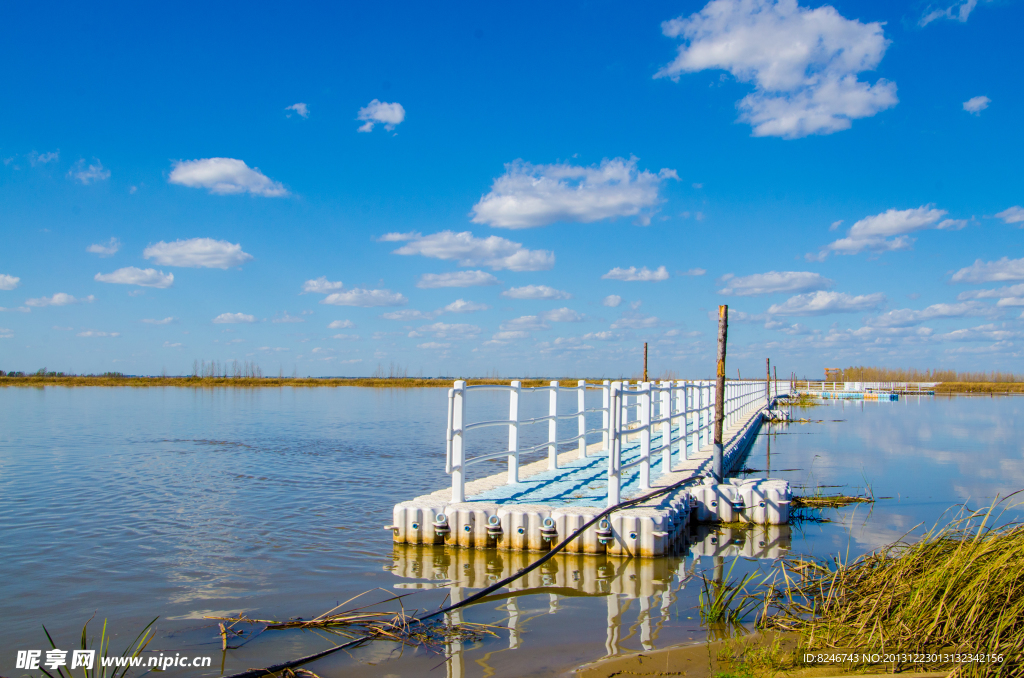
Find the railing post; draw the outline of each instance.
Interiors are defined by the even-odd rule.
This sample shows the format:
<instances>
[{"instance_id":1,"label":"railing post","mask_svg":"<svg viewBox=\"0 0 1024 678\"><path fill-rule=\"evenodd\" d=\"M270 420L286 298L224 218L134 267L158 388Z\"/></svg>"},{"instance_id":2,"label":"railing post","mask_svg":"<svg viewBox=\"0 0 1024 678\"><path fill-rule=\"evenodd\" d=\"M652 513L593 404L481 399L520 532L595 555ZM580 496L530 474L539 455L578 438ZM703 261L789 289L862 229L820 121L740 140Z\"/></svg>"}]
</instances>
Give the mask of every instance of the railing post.
<instances>
[{"instance_id":1,"label":"railing post","mask_svg":"<svg viewBox=\"0 0 1024 678\"><path fill-rule=\"evenodd\" d=\"M579 380L577 385L578 387L577 394L578 416L578 434L580 437L578 446L580 459L587 457L586 424L585 402L586 388L586 380Z\"/></svg>"},{"instance_id":2,"label":"railing post","mask_svg":"<svg viewBox=\"0 0 1024 678\"><path fill-rule=\"evenodd\" d=\"M673 383L664 381L660 384L667 390L660 391L660 410L659 414L660 418L665 419L661 426L662 443L663 447L662 456L662 473L667 474L671 472L672 460L672 437L671 433L672 429L673 401L674 390Z\"/></svg>"},{"instance_id":3,"label":"railing post","mask_svg":"<svg viewBox=\"0 0 1024 678\"><path fill-rule=\"evenodd\" d=\"M651 432L650 427L651 417L652 391L650 382L643 382L639 394L640 408L640 456L641 462L639 466L639 486L641 490L650 490L650 452Z\"/></svg>"},{"instance_id":4,"label":"railing post","mask_svg":"<svg viewBox=\"0 0 1024 678\"><path fill-rule=\"evenodd\" d=\"M551 417L548 422L548 470L554 470L558 468L557 449L557 419L555 418L557 414L558 392L559 381L550 381L551 389L549 393L549 416Z\"/></svg>"},{"instance_id":5,"label":"railing post","mask_svg":"<svg viewBox=\"0 0 1024 678\"><path fill-rule=\"evenodd\" d=\"M610 451L608 434L611 402L610 397L610 380L604 380L602 384L602 438L603 448L606 452Z\"/></svg>"},{"instance_id":6,"label":"railing post","mask_svg":"<svg viewBox=\"0 0 1024 678\"><path fill-rule=\"evenodd\" d=\"M621 384L617 382L611 382L609 390L609 425L607 431L609 444L608 451L608 507L618 504L620 499L619 442L621 427L620 423L622 411L619 400Z\"/></svg>"},{"instance_id":7,"label":"railing post","mask_svg":"<svg viewBox=\"0 0 1024 678\"><path fill-rule=\"evenodd\" d=\"M519 405L521 381L512 381L510 395L509 418L512 423L509 426L508 453L508 484L514 484L519 482L518 472L519 464L519 432L518 428L520 419L519 410Z\"/></svg>"},{"instance_id":8,"label":"railing post","mask_svg":"<svg viewBox=\"0 0 1024 678\"><path fill-rule=\"evenodd\" d=\"M465 481L464 472L465 450L465 439L463 431L466 381L459 380L454 383L454 393L452 419L453 436L452 445L452 503L460 503L465 501Z\"/></svg>"}]
</instances>

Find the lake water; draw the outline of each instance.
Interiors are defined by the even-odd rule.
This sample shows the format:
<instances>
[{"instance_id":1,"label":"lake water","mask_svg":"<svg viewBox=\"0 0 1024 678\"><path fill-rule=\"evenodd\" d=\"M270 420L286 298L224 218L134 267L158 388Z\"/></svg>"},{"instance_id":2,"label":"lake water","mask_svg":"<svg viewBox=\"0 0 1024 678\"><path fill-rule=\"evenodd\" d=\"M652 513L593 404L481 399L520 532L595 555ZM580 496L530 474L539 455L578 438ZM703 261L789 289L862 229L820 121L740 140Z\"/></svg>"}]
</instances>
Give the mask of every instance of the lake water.
<instances>
[{"instance_id":1,"label":"lake water","mask_svg":"<svg viewBox=\"0 0 1024 678\"><path fill-rule=\"evenodd\" d=\"M14 667L16 650L45 648L44 623L61 649L75 647L84 622L95 615L95 631L108 618L117 652L152 618L159 616L154 651L213 657L212 669L168 671L172 675L218 675L263 666L324 649L338 641L322 632L276 631L234 639L224 654L216 624L203 616L242 613L263 619L309 618L375 586L411 595L402 600L407 608L433 608L528 563L517 555L393 547L388 530L393 503L444 487L445 389L276 388L248 389L9 388L0 388L0 639L0 675L23 675ZM802 487L857 493L871 489L878 502L824 513L834 522L798 524L772 537L779 548L818 555L863 553L932 524L956 503L981 506L1024 487L1024 400L1017 398L907 398L897 403L835 403L799 412L820 422L761 429L746 465ZM453 657L380 641L311 666L321 676L553 676L604 656L704 639L695 608L699 587L687 575L712 566L712 560L689 557L629 561L581 556L555 559L524 588L490 599L463 612L465 621L494 624L496 636L470 640L452 648ZM499 413L505 404L497 399L481 407ZM740 558L740 569L759 565Z\"/></svg>"}]
</instances>

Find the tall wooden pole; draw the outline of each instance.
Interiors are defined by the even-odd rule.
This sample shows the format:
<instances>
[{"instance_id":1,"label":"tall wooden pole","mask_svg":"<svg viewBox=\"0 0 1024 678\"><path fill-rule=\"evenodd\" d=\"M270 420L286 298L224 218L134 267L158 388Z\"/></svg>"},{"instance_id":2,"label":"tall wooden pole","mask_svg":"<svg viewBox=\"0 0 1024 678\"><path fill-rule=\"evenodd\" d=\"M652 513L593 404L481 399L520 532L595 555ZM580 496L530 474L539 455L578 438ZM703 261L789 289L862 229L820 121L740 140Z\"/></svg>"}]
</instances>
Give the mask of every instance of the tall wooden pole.
<instances>
[{"instance_id":1,"label":"tall wooden pole","mask_svg":"<svg viewBox=\"0 0 1024 678\"><path fill-rule=\"evenodd\" d=\"M770 358L766 358L766 383L767 403L767 407L770 409L772 401L771 388L771 377Z\"/></svg>"},{"instance_id":2,"label":"tall wooden pole","mask_svg":"<svg viewBox=\"0 0 1024 678\"><path fill-rule=\"evenodd\" d=\"M725 389L725 371L728 317L728 305L719 305L719 314L717 374L715 402L715 411L713 457L713 466L712 471L714 478L717 482L722 482L724 478L723 471L723 432Z\"/></svg>"},{"instance_id":3,"label":"tall wooden pole","mask_svg":"<svg viewBox=\"0 0 1024 678\"><path fill-rule=\"evenodd\" d=\"M648 380L648 343L644 342L643 383L646 383Z\"/></svg>"}]
</instances>

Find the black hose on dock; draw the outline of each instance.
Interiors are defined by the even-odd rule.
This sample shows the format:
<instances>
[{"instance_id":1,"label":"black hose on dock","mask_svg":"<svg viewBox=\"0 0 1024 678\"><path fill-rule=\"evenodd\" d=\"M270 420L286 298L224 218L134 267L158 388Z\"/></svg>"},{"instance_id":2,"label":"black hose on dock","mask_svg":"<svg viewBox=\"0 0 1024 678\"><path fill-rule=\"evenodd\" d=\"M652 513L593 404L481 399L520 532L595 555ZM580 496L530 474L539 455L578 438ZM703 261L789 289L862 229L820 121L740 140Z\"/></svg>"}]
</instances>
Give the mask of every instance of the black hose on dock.
<instances>
[{"instance_id":1,"label":"black hose on dock","mask_svg":"<svg viewBox=\"0 0 1024 678\"><path fill-rule=\"evenodd\" d=\"M618 503L598 514L551 549L543 556L518 572L487 587L459 602L424 616L413 619L409 624L416 624L471 604L481 599L534 570L566 547L570 542L592 526L615 511L648 501L652 498L669 493L703 476L694 475L646 495ZM265 678L269 675L300 666L322 658L341 650L358 646L376 637L372 634L357 638L348 642L314 654L260 669L250 669L243 672L229 675L223 678Z\"/></svg>"}]
</instances>

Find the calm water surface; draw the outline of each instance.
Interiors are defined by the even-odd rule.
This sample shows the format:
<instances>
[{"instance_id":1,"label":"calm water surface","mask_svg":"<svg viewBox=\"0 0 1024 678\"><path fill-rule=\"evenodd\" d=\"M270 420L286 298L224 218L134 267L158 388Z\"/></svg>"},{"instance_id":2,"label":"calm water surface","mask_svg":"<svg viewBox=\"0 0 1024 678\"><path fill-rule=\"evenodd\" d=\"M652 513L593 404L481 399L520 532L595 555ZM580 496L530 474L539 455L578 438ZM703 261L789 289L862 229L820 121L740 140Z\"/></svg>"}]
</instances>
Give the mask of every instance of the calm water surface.
<instances>
[{"instance_id":1,"label":"calm water surface","mask_svg":"<svg viewBox=\"0 0 1024 678\"><path fill-rule=\"evenodd\" d=\"M213 669L176 675L215 675L265 665L328 648L333 638L308 632L270 631L222 654L217 627L203 616L243 612L256 618L312 617L374 586L410 594L405 607L436 608L447 596L465 596L492 575L526 565L505 554L394 548L387 530L393 503L444 487L445 389L236 389L2 388L0 395L0 675L22 675L13 667L17 649L45 649L44 623L62 649L72 648L87 618L110 619L118 652L151 618L159 616L155 651L213 656ZM804 554L864 553L935 522L954 504L983 505L1024 487L1023 399L1013 398L911 398L895 403L839 403L801 411L820 422L762 429L746 465L803 487L887 496L876 503L826 513L834 522L795 524L777 543ZM604 656L704 639L694 608L699 587L686 577L712 564L686 556L654 561L625 561L602 558L557 558L524 589L495 597L464 612L464 620L499 625L497 636L464 643L451 658L380 642L314 665L322 676L554 676ZM480 407L498 415L505 403L497 399ZM740 559L740 570L759 563Z\"/></svg>"}]
</instances>

